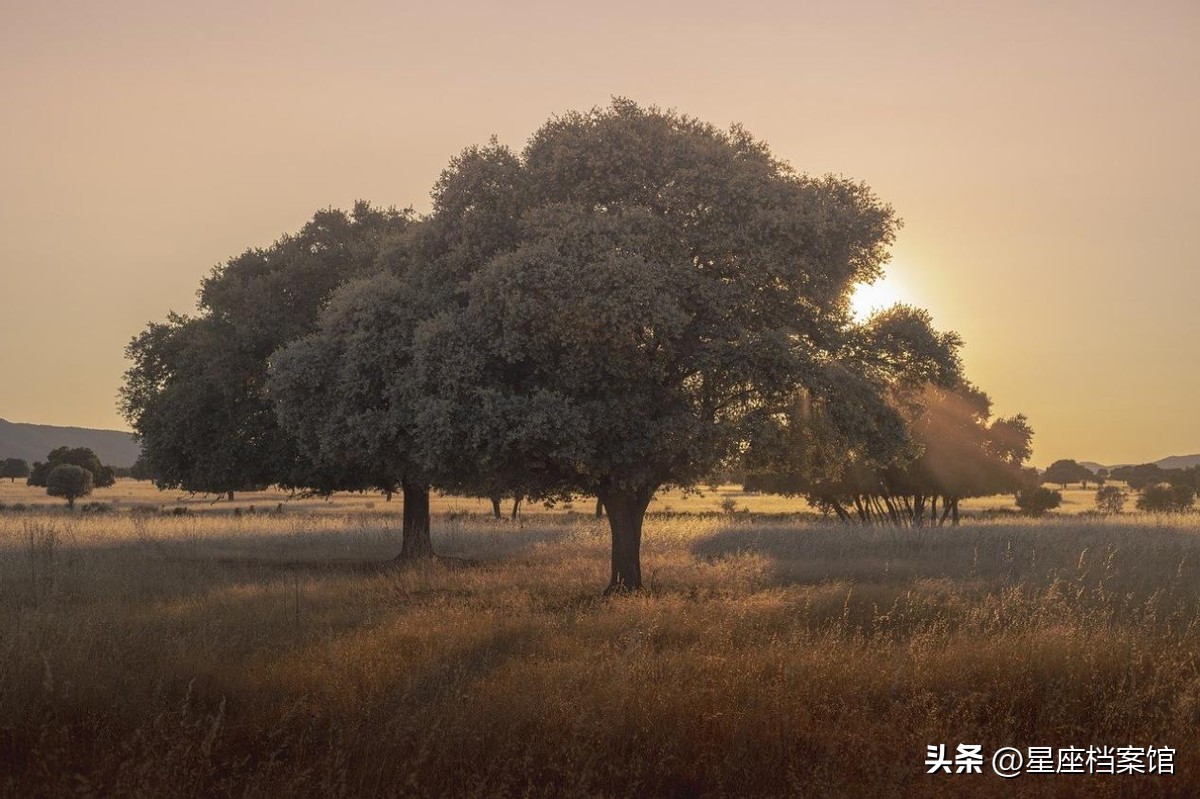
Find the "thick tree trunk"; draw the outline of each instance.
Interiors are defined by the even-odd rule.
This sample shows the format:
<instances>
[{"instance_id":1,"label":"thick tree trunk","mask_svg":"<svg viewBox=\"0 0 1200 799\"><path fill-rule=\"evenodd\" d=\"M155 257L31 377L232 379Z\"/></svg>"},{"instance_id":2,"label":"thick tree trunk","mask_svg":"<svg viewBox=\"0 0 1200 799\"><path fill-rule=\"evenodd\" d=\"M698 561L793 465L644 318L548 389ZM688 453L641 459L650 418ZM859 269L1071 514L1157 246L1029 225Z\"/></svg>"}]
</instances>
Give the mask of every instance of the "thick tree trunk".
<instances>
[{"instance_id":1,"label":"thick tree trunk","mask_svg":"<svg viewBox=\"0 0 1200 799\"><path fill-rule=\"evenodd\" d=\"M503 517L501 506L501 496L498 492L489 496L492 507L493 516L497 519L502 519Z\"/></svg>"},{"instance_id":2,"label":"thick tree trunk","mask_svg":"<svg viewBox=\"0 0 1200 799\"><path fill-rule=\"evenodd\" d=\"M605 513L603 501L597 497L595 507L595 517L598 519L603 518Z\"/></svg>"},{"instance_id":3,"label":"thick tree trunk","mask_svg":"<svg viewBox=\"0 0 1200 799\"><path fill-rule=\"evenodd\" d=\"M609 518L612 542L610 583L604 594L635 592L642 588L640 549L643 522L646 510L654 492L654 486L644 486L634 489L623 488L601 491L600 497Z\"/></svg>"},{"instance_id":4,"label":"thick tree trunk","mask_svg":"<svg viewBox=\"0 0 1200 799\"><path fill-rule=\"evenodd\" d=\"M957 526L959 523L959 509L958 504L959 500L956 496L953 500L951 505L952 509L952 526Z\"/></svg>"},{"instance_id":5,"label":"thick tree trunk","mask_svg":"<svg viewBox=\"0 0 1200 799\"><path fill-rule=\"evenodd\" d=\"M231 502L235 500L235 492L233 491L228 491L226 495L227 496L227 500Z\"/></svg>"},{"instance_id":6,"label":"thick tree trunk","mask_svg":"<svg viewBox=\"0 0 1200 799\"><path fill-rule=\"evenodd\" d=\"M404 482L402 486L403 494L403 519L401 551L398 559L404 560L433 557L433 552L430 531L430 491L428 486Z\"/></svg>"},{"instance_id":7,"label":"thick tree trunk","mask_svg":"<svg viewBox=\"0 0 1200 799\"><path fill-rule=\"evenodd\" d=\"M511 520L514 521L518 520L520 506L523 500L523 496L519 493L514 496L514 503L511 514Z\"/></svg>"}]
</instances>

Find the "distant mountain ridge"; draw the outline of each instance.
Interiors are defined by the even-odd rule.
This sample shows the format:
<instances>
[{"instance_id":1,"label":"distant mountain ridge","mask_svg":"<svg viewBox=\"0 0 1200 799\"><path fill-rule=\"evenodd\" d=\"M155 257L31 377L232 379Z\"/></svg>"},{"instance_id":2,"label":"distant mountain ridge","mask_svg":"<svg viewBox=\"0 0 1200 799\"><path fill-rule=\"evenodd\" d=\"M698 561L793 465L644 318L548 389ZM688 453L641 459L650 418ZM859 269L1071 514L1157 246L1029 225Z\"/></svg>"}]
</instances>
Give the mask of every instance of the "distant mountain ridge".
<instances>
[{"instance_id":1,"label":"distant mountain ridge","mask_svg":"<svg viewBox=\"0 0 1200 799\"><path fill-rule=\"evenodd\" d=\"M140 450L131 433L119 431L11 422L0 418L0 458L21 458L32 464L36 461L44 461L51 450L61 446L90 448L95 452L103 464L115 467L130 467L136 460Z\"/></svg>"},{"instance_id":2,"label":"distant mountain ridge","mask_svg":"<svg viewBox=\"0 0 1200 799\"><path fill-rule=\"evenodd\" d=\"M1200 454L1178 456L1168 456L1153 462L1156 465L1163 469L1185 469L1200 465ZM1105 465L1088 461L1083 461L1079 464L1094 472L1102 468L1110 470L1123 466L1143 464L1123 464Z\"/></svg>"}]
</instances>

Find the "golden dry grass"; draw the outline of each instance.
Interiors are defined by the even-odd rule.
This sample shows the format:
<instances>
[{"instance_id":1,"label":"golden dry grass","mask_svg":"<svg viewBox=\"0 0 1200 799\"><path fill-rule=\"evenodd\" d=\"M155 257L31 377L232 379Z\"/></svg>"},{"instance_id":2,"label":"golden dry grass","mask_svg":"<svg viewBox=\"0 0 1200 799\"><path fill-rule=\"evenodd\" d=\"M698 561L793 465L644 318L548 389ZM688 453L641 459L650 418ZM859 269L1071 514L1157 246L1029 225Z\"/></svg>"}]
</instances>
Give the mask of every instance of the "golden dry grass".
<instances>
[{"instance_id":1,"label":"golden dry grass","mask_svg":"<svg viewBox=\"0 0 1200 799\"><path fill-rule=\"evenodd\" d=\"M0 513L0 787L7 795L358 796L900 795L929 796L1196 795L1200 788L1197 727L1200 717L1200 528L1195 517L1062 518L1041 523L985 522L936 530L861 529L735 517L655 517L647 522L644 563L650 589L642 596L604 600L597 595L607 576L607 530L587 515L541 515L518 525L458 516L434 519L439 562L396 568L397 520L381 513L156 516ZM925 775L925 746L932 743L1000 745L1156 745L1178 749L1174 777Z\"/></svg>"}]
</instances>

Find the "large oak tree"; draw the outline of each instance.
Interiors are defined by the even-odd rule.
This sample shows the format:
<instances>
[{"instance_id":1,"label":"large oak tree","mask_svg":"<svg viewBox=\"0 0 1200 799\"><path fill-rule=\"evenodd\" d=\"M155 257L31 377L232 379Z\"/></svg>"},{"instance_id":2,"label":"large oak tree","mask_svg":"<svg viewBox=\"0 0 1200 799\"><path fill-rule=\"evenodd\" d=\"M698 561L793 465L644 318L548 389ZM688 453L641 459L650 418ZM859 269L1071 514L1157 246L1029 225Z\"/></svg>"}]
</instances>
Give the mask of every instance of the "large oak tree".
<instances>
[{"instance_id":1,"label":"large oak tree","mask_svg":"<svg viewBox=\"0 0 1200 799\"><path fill-rule=\"evenodd\" d=\"M847 384L873 392L857 378L858 364L835 361L849 326L848 296L854 284L878 277L897 224L893 212L862 184L836 177L812 178L796 173L744 130L723 131L691 118L616 100L611 107L554 118L535 134L518 161L519 236L511 248L474 263L463 302L420 326L413 355L420 386L415 412L422 448L430 464L465 458L491 469L520 464L529 483L544 491L573 490L597 494L607 508L612 537L611 591L638 589L642 583L640 552L642 521L653 494L665 485L693 485L735 455L763 422L805 388L835 405ZM493 199L484 191L464 198L463 208L488 208Z\"/></svg>"}]
</instances>

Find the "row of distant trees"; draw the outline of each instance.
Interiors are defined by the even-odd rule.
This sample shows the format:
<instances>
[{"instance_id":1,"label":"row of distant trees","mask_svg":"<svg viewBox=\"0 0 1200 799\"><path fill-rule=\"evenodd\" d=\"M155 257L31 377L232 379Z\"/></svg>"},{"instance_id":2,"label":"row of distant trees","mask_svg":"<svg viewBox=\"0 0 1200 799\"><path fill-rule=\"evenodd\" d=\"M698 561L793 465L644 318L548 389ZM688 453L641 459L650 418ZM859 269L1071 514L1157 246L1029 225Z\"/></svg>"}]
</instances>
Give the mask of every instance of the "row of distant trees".
<instances>
[{"instance_id":1,"label":"row of distant trees","mask_svg":"<svg viewBox=\"0 0 1200 799\"><path fill-rule=\"evenodd\" d=\"M1200 485L1200 465L1184 468L1164 468L1154 463L1093 470L1073 460L1064 459L1052 463L1040 476L1042 482L1056 484L1064 488L1069 484L1079 484L1086 489L1090 483L1098 485L1095 500L1097 509L1104 513L1121 513L1129 497L1129 493L1119 486L1111 485L1109 481L1120 481L1137 494L1136 506L1139 510L1158 513L1183 512L1193 508Z\"/></svg>"},{"instance_id":2,"label":"row of distant trees","mask_svg":"<svg viewBox=\"0 0 1200 799\"><path fill-rule=\"evenodd\" d=\"M63 446L51 451L44 462L36 460L32 467L27 460L19 458L0 458L0 479L27 479L29 485L44 486L46 470L60 462L72 463L83 466L85 461L89 469L92 463L99 463L99 459L90 448L72 448ZM102 465L95 472L97 481L96 488L111 485L115 478L132 478L138 480L152 480L153 476L145 459L140 457L132 467L115 467Z\"/></svg>"},{"instance_id":3,"label":"row of distant trees","mask_svg":"<svg viewBox=\"0 0 1200 799\"><path fill-rule=\"evenodd\" d=\"M1059 484L1063 489L1069 484L1080 484L1086 489L1090 483L1102 486L1109 480L1124 482L1131 490L1139 491L1150 485L1166 484L1175 487L1186 487L1195 490L1200 489L1200 465L1184 468L1164 468L1154 463L1122 466L1111 469L1101 468L1095 471L1073 460L1063 459L1054 462L1039 474L1043 483Z\"/></svg>"},{"instance_id":4,"label":"row of distant trees","mask_svg":"<svg viewBox=\"0 0 1200 799\"><path fill-rule=\"evenodd\" d=\"M1196 489L1187 485L1173 485L1165 482L1145 484L1137 491L1136 508L1141 511L1157 513L1181 513L1192 509L1196 500ZM1109 484L1100 487L1095 494L1096 509L1102 513L1115 514L1122 513L1129 497L1128 492L1116 485Z\"/></svg>"},{"instance_id":5,"label":"row of distant trees","mask_svg":"<svg viewBox=\"0 0 1200 799\"><path fill-rule=\"evenodd\" d=\"M24 459L10 458L0 460L0 477L6 477L13 481L23 477L29 486L46 487L48 495L65 498L72 509L76 499L89 495L94 489L112 486L121 471L127 473L132 470L120 470L102 464L98 456L89 448L72 448L64 446L52 450L45 461L36 461L32 467Z\"/></svg>"}]
</instances>

